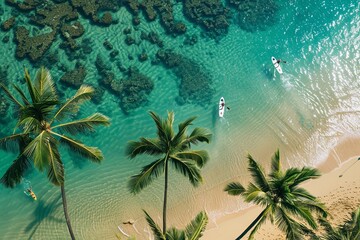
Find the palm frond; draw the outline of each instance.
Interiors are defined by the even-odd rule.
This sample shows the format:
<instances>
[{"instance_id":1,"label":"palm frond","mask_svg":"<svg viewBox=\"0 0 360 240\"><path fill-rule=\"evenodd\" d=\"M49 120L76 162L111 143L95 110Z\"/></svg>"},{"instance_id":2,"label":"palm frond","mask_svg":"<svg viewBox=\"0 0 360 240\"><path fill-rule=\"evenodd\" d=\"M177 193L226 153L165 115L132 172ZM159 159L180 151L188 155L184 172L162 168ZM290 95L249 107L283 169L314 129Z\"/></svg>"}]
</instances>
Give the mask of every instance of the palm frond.
<instances>
[{"instance_id":1,"label":"palm frond","mask_svg":"<svg viewBox=\"0 0 360 240\"><path fill-rule=\"evenodd\" d=\"M18 134L14 134L0 139L0 149L2 149L6 151L17 152L19 151L19 146L25 138L28 138L28 134L26 133L20 133Z\"/></svg>"},{"instance_id":2,"label":"palm frond","mask_svg":"<svg viewBox=\"0 0 360 240\"><path fill-rule=\"evenodd\" d=\"M40 97L39 101L49 101L47 100L56 101L58 99L55 87L50 73L46 68L42 67L39 71L38 69L36 76L34 84L35 87L39 93Z\"/></svg>"},{"instance_id":3,"label":"palm frond","mask_svg":"<svg viewBox=\"0 0 360 240\"><path fill-rule=\"evenodd\" d=\"M292 214L302 218L311 228L315 230L317 229L317 225L315 220L312 215L311 210L305 205L299 204L295 204L298 202L294 202L294 204L290 204L287 202L283 201L282 204L284 209L288 210L287 211L292 213Z\"/></svg>"},{"instance_id":4,"label":"palm frond","mask_svg":"<svg viewBox=\"0 0 360 240\"><path fill-rule=\"evenodd\" d=\"M300 199L304 199L314 201L316 200L316 197L310 194L306 189L302 188L293 188L291 192L293 195Z\"/></svg>"},{"instance_id":5,"label":"palm frond","mask_svg":"<svg viewBox=\"0 0 360 240\"><path fill-rule=\"evenodd\" d=\"M174 112L170 111L169 113L168 111L168 115L166 120L163 125L165 126L165 132L167 136L167 139L172 140L174 136L174 131L173 127L174 119Z\"/></svg>"},{"instance_id":6,"label":"palm frond","mask_svg":"<svg viewBox=\"0 0 360 240\"><path fill-rule=\"evenodd\" d=\"M245 189L240 183L236 182L232 182L228 184L227 185L224 190L224 191L228 192L229 195L231 195L235 196L243 194L245 191Z\"/></svg>"},{"instance_id":7,"label":"palm frond","mask_svg":"<svg viewBox=\"0 0 360 240\"><path fill-rule=\"evenodd\" d=\"M135 175L132 176L128 184L128 187L131 193L137 194L138 193L143 189L149 185L150 183L164 172L164 159L159 159L145 166L139 174Z\"/></svg>"},{"instance_id":8,"label":"palm frond","mask_svg":"<svg viewBox=\"0 0 360 240\"><path fill-rule=\"evenodd\" d=\"M192 162L178 158L172 156L170 159L169 159L175 168L176 170L189 179L190 183L195 187L196 187L203 181L200 172L200 170L196 164Z\"/></svg>"},{"instance_id":9,"label":"palm frond","mask_svg":"<svg viewBox=\"0 0 360 240\"><path fill-rule=\"evenodd\" d=\"M144 138L140 138L140 141L131 141L127 144L125 152L128 157L133 158L140 154L159 155L165 153L160 140L156 138L157 139Z\"/></svg>"},{"instance_id":10,"label":"palm frond","mask_svg":"<svg viewBox=\"0 0 360 240\"><path fill-rule=\"evenodd\" d=\"M16 85L14 83L13 86L15 89L19 94L21 98L25 105L30 105L30 103L27 98L23 91Z\"/></svg>"},{"instance_id":11,"label":"palm frond","mask_svg":"<svg viewBox=\"0 0 360 240\"><path fill-rule=\"evenodd\" d=\"M34 138L26 147L23 153L26 157L31 158L32 158L34 162L34 166L40 170L42 172L44 168L48 166L49 151L48 144L48 143L50 139L50 135L47 131L42 131L39 135Z\"/></svg>"},{"instance_id":12,"label":"palm frond","mask_svg":"<svg viewBox=\"0 0 360 240\"><path fill-rule=\"evenodd\" d=\"M296 199L295 204L300 206L301 205L310 210L315 212L323 217L327 217L328 215L328 211L327 213L326 207L323 203L319 202L316 200L300 200L302 201L297 200Z\"/></svg>"},{"instance_id":13,"label":"palm frond","mask_svg":"<svg viewBox=\"0 0 360 240\"><path fill-rule=\"evenodd\" d=\"M173 139L172 144L173 142L173 146L177 146L180 145L181 142L186 139L187 136L186 135L187 128L189 127L196 118L197 117L192 117L185 120L185 121L180 123L178 126L178 132Z\"/></svg>"},{"instance_id":14,"label":"palm frond","mask_svg":"<svg viewBox=\"0 0 360 240\"><path fill-rule=\"evenodd\" d=\"M321 239L332 240L340 240L342 239L342 235L339 230L340 229L334 228L325 218L321 218L318 220L320 224L324 229L325 233L322 237Z\"/></svg>"},{"instance_id":15,"label":"palm frond","mask_svg":"<svg viewBox=\"0 0 360 240\"><path fill-rule=\"evenodd\" d=\"M64 167L59 154L57 146L58 144L56 140L51 135L48 142L47 140L47 143L49 151L48 159L49 163L48 172L48 178L54 185L59 186L63 185L64 183Z\"/></svg>"},{"instance_id":16,"label":"palm frond","mask_svg":"<svg viewBox=\"0 0 360 240\"><path fill-rule=\"evenodd\" d=\"M301 233L300 229L300 225L285 212L282 208L278 208L276 219L276 223L280 229L281 230L286 234L286 239L293 240L299 240L304 239Z\"/></svg>"},{"instance_id":17,"label":"palm frond","mask_svg":"<svg viewBox=\"0 0 360 240\"><path fill-rule=\"evenodd\" d=\"M169 229L166 232L166 240L186 240L185 236L185 232L183 230L179 230L173 227Z\"/></svg>"},{"instance_id":18,"label":"palm frond","mask_svg":"<svg viewBox=\"0 0 360 240\"><path fill-rule=\"evenodd\" d=\"M293 187L298 185L310 179L315 179L321 176L321 174L318 169L314 168L305 167L301 169L301 170L294 180L293 184L290 185L290 187Z\"/></svg>"},{"instance_id":19,"label":"palm frond","mask_svg":"<svg viewBox=\"0 0 360 240\"><path fill-rule=\"evenodd\" d=\"M55 114L53 118L50 122L50 124L55 120L59 120L65 117L76 114L77 113L79 109L81 104L85 101L86 101L90 100L92 95L93 95L94 90L91 86L83 85L82 84L74 96L66 101L58 110Z\"/></svg>"},{"instance_id":20,"label":"palm frond","mask_svg":"<svg viewBox=\"0 0 360 240\"><path fill-rule=\"evenodd\" d=\"M200 168L204 166L207 162L209 158L209 157L208 153L204 150L190 150L192 151L187 151L179 152L174 155L174 157L181 159L193 160L197 165Z\"/></svg>"},{"instance_id":21,"label":"palm frond","mask_svg":"<svg viewBox=\"0 0 360 240\"><path fill-rule=\"evenodd\" d=\"M73 135L75 135L79 133L93 132L95 130L94 127L97 126L101 125L108 126L110 125L109 118L99 113L96 113L86 118L77 120L70 122L65 123L54 126L53 125L52 129L60 128L59 129L64 131Z\"/></svg>"},{"instance_id":22,"label":"palm frond","mask_svg":"<svg viewBox=\"0 0 360 240\"><path fill-rule=\"evenodd\" d=\"M0 180L0 181L5 187L12 188L16 185L20 183L25 172L31 165L28 159L25 155L21 154L19 154L17 158L14 160L12 164L7 170Z\"/></svg>"},{"instance_id":23,"label":"palm frond","mask_svg":"<svg viewBox=\"0 0 360 240\"><path fill-rule=\"evenodd\" d=\"M201 211L195 218L195 219L190 222L191 223L186 226L185 232L188 240L198 240L202 235L202 234L204 231L208 222L208 218L207 214L203 211Z\"/></svg>"},{"instance_id":24,"label":"palm frond","mask_svg":"<svg viewBox=\"0 0 360 240\"><path fill-rule=\"evenodd\" d=\"M163 234L161 229L150 216L144 209L143 212L144 212L146 216L146 220L148 223L153 232L154 236L156 240L166 240L166 238Z\"/></svg>"},{"instance_id":25,"label":"palm frond","mask_svg":"<svg viewBox=\"0 0 360 240\"><path fill-rule=\"evenodd\" d=\"M195 128L191 133L189 137L187 138L186 142L191 143L196 145L199 142L203 142L210 143L212 136L211 131L205 128Z\"/></svg>"},{"instance_id":26,"label":"palm frond","mask_svg":"<svg viewBox=\"0 0 360 240\"><path fill-rule=\"evenodd\" d=\"M77 140L71 138L67 136L50 131L50 133L60 137L60 143L62 143L69 147L73 152L77 153L86 158L94 162L98 163L102 161L103 160L103 156L102 151L95 147L90 147L85 145L81 142Z\"/></svg>"},{"instance_id":27,"label":"palm frond","mask_svg":"<svg viewBox=\"0 0 360 240\"><path fill-rule=\"evenodd\" d=\"M23 107L23 103L22 105L12 94L7 88L6 86L1 83L0 84L0 88L3 89L7 97L20 108Z\"/></svg>"},{"instance_id":28,"label":"palm frond","mask_svg":"<svg viewBox=\"0 0 360 240\"><path fill-rule=\"evenodd\" d=\"M156 125L157 129L157 134L160 140L164 142L170 142L169 136L167 134L165 128L166 127L163 120L154 112L153 111L149 111L149 114L154 121Z\"/></svg>"},{"instance_id":29,"label":"palm frond","mask_svg":"<svg viewBox=\"0 0 360 240\"><path fill-rule=\"evenodd\" d=\"M36 88L34 86L31 80L31 78L29 74L27 69L25 67L25 79L28 91L32 100L32 103L37 103L39 100L39 93L38 93Z\"/></svg>"},{"instance_id":30,"label":"palm frond","mask_svg":"<svg viewBox=\"0 0 360 240\"><path fill-rule=\"evenodd\" d=\"M249 165L248 170L250 171L251 175L253 178L258 187L264 192L266 192L270 190L270 187L268 182L265 176L263 168L259 165L257 163L252 157L249 153L248 158L248 163Z\"/></svg>"},{"instance_id":31,"label":"palm frond","mask_svg":"<svg viewBox=\"0 0 360 240\"><path fill-rule=\"evenodd\" d=\"M31 116L27 117L24 116L24 118L21 116L18 123L16 127L22 127L24 133L37 133L41 131L42 127L41 122L37 119Z\"/></svg>"},{"instance_id":32,"label":"palm frond","mask_svg":"<svg viewBox=\"0 0 360 240\"><path fill-rule=\"evenodd\" d=\"M244 197L246 202L253 202L259 205L263 205L264 206L268 205L272 203L272 202L271 198L270 200L266 192L262 191L262 189L258 188L259 187L252 183L249 183L249 184L246 190L243 194Z\"/></svg>"},{"instance_id":33,"label":"palm frond","mask_svg":"<svg viewBox=\"0 0 360 240\"><path fill-rule=\"evenodd\" d=\"M274 175L274 174L281 175L281 167L280 156L279 149L277 149L277 150L274 154L271 160L271 174Z\"/></svg>"}]
</instances>

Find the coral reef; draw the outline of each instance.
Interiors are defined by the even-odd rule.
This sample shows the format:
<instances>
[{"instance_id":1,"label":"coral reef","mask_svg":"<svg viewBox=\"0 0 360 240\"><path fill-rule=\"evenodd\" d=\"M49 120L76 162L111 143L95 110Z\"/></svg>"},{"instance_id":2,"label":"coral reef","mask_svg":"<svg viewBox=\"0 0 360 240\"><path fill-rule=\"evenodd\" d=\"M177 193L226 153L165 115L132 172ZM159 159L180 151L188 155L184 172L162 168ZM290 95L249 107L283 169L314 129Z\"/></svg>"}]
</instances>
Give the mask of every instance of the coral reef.
<instances>
[{"instance_id":1,"label":"coral reef","mask_svg":"<svg viewBox=\"0 0 360 240\"><path fill-rule=\"evenodd\" d=\"M17 57L21 59L27 57L32 61L36 61L39 60L51 45L55 37L56 31L52 31L52 32L39 35L30 38L29 31L24 27L21 26L16 29L15 34L15 40L17 44L16 53L16 57Z\"/></svg>"},{"instance_id":2,"label":"coral reef","mask_svg":"<svg viewBox=\"0 0 360 240\"><path fill-rule=\"evenodd\" d=\"M77 61L75 68L72 70L67 72L61 77L60 81L65 84L70 86L73 87L77 88L83 84L85 78L87 73L85 67L85 66L78 62Z\"/></svg>"},{"instance_id":3,"label":"coral reef","mask_svg":"<svg viewBox=\"0 0 360 240\"><path fill-rule=\"evenodd\" d=\"M50 5L40 9L36 10L36 14L35 15L31 17L31 21L41 26L48 26L52 28L53 30L57 30L60 26L62 22L68 22L70 21L78 18L78 13L66 2L64 3Z\"/></svg>"},{"instance_id":4,"label":"coral reef","mask_svg":"<svg viewBox=\"0 0 360 240\"><path fill-rule=\"evenodd\" d=\"M246 31L252 32L260 30L264 30L268 27L272 25L276 22L276 14L279 8L277 4L274 0L229 0L229 5L233 7L237 10L238 14L238 23L241 28Z\"/></svg>"},{"instance_id":5,"label":"coral reef","mask_svg":"<svg viewBox=\"0 0 360 240\"><path fill-rule=\"evenodd\" d=\"M119 5L117 1L107 0L100 0L102 1L94 0L70 0L71 4L77 9L84 14L87 18L91 19L93 23L101 25L108 26L117 22L113 20L111 13L107 11L116 11L119 9ZM103 13L102 17L100 17L100 13Z\"/></svg>"},{"instance_id":6,"label":"coral reef","mask_svg":"<svg viewBox=\"0 0 360 240\"><path fill-rule=\"evenodd\" d=\"M15 23L15 19L16 19L13 15L12 17L8 19L1 24L1 29L4 31L8 31L13 27Z\"/></svg>"},{"instance_id":7,"label":"coral reef","mask_svg":"<svg viewBox=\"0 0 360 240\"><path fill-rule=\"evenodd\" d=\"M206 106L211 102L214 92L214 91L211 85L212 83L211 76L202 68L195 62L171 51L172 50L159 50L156 56L166 67L171 69L180 80L179 87L179 96L176 101L180 104L188 103L197 104L202 106Z\"/></svg>"},{"instance_id":8,"label":"coral reef","mask_svg":"<svg viewBox=\"0 0 360 240\"><path fill-rule=\"evenodd\" d=\"M227 33L229 25L229 19L231 18L230 9L223 6L222 1L218 0L184 0L184 15L191 21L199 25L204 28L209 36L214 38L219 37Z\"/></svg>"},{"instance_id":9,"label":"coral reef","mask_svg":"<svg viewBox=\"0 0 360 240\"><path fill-rule=\"evenodd\" d=\"M149 78L141 73L135 67L129 68L128 73L128 78L120 80L119 92L120 96L120 106L125 113L127 113L134 109L135 109L147 103L148 102L147 97L150 94L154 87L153 81Z\"/></svg>"}]
</instances>

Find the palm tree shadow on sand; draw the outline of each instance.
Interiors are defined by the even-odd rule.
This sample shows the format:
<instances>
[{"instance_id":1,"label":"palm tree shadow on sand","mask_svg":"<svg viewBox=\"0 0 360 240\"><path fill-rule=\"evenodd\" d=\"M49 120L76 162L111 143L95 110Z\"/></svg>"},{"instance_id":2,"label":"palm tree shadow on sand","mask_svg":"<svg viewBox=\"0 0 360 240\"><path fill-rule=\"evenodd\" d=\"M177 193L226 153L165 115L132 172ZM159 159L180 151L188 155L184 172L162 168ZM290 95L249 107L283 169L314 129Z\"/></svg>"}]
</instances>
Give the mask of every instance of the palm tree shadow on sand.
<instances>
[{"instance_id":1,"label":"palm tree shadow on sand","mask_svg":"<svg viewBox=\"0 0 360 240\"><path fill-rule=\"evenodd\" d=\"M61 203L56 203L59 201L52 201L51 203L47 203L40 199L33 213L33 221L28 224L25 229L26 234L27 233L31 232L30 233L28 240L33 239L33 237L41 223L46 219L54 221L63 223L64 222L62 219L58 219L50 215L55 212L60 205L61 207Z\"/></svg>"}]
</instances>

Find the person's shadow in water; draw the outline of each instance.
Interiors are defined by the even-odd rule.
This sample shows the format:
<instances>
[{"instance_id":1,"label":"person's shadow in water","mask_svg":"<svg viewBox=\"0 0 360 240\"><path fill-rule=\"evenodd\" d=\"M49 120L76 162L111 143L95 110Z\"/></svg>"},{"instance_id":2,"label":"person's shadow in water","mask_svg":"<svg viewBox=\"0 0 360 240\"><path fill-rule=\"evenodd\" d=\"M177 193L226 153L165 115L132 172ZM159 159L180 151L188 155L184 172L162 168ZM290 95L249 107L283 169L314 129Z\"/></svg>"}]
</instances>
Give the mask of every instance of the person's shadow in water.
<instances>
[{"instance_id":1,"label":"person's shadow in water","mask_svg":"<svg viewBox=\"0 0 360 240\"><path fill-rule=\"evenodd\" d=\"M28 224L25 229L25 232L30 234L28 239L31 240L36 232L42 221L46 219L58 222L64 222L64 220L55 218L56 217L51 216L57 209L61 204L62 203L57 203L55 200L50 203L46 203L45 201L41 200L39 200L37 205L34 211L33 212L33 221Z\"/></svg>"}]
</instances>

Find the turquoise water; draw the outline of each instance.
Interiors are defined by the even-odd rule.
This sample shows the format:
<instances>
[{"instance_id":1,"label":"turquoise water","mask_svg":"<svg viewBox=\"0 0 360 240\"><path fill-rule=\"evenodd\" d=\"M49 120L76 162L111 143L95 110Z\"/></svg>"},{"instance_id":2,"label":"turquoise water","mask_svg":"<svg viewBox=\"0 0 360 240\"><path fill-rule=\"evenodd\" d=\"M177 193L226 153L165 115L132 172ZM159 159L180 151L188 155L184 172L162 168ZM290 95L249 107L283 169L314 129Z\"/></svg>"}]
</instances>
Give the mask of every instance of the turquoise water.
<instances>
[{"instance_id":1,"label":"turquoise water","mask_svg":"<svg viewBox=\"0 0 360 240\"><path fill-rule=\"evenodd\" d=\"M273 22L260 31L246 32L236 22L232 23L227 34L218 41L200 37L200 28L188 23L188 33L199 36L197 43L192 46L184 45L184 36L175 38L167 36L158 22L142 23L132 35L139 40L140 30L158 32L164 40L164 45L196 63L211 80L211 86L214 90L211 102L205 106L195 103L179 105L176 100L179 94L177 73L160 65L152 65L150 60L140 63L135 57L145 49L151 59L159 48L146 42L130 46L125 45L122 30L131 25L131 16L123 7L113 15L120 20L118 24L105 28L92 25L85 19L79 19L86 29L83 38L91 38L93 50L84 61L87 71L85 83L97 84L98 73L94 64L97 54L109 55L102 45L106 39L120 52L119 59L125 67L136 65L140 72L150 77L154 82L154 89L149 96L148 104L125 114L119 106L117 97L106 91L99 106L92 103L87 104L89 113L99 111L111 117L112 125L108 128L99 128L95 134L81 137L83 142L101 148L105 157L104 162L97 166L63 151L66 175L66 186L69 212L77 239L116 239L115 234L121 234L116 226L121 226L127 233L136 235L140 239L147 239L148 232L141 209L146 209L160 224L162 204L162 180L156 181L137 196L130 195L125 185L130 176L138 172L150 159L144 156L133 160L127 159L124 154L124 147L127 141L137 139L142 136L155 136L154 125L147 113L150 109L165 117L168 109L175 112L177 123L191 116L198 116L195 125L210 128L214 134L212 144L200 147L207 149L211 157L209 164L203 169L205 183L197 189L193 189L186 179L172 172L169 193L169 224L179 226L188 221L200 210L206 209L211 219L209 227L213 227L218 217L245 207L239 200L227 197L221 190L228 180L235 179L245 180L248 176L246 170L246 154L250 153L265 165L276 148L280 148L285 166L317 165L326 159L332 148L349 136L359 137L359 117L360 95L359 91L360 41L360 4L356 0L330 1L276 1L278 8ZM1 239L69 239L61 203L60 190L49 184L45 175L33 170L26 175L39 199L35 202L23 193L23 185L12 189L0 188L0 227ZM15 44L11 42L14 33L10 32L0 32L0 39L7 35L11 39L9 43L1 43L0 64L7 69L9 82L19 83L23 75L23 66L29 67L33 75L36 71L27 60L20 61L15 59ZM4 173L16 155L0 152L0 175ZM231 109L225 113L225 119L217 119L217 102L222 95ZM271 55L288 61L283 66L284 75L277 75L271 63ZM1 124L0 136L10 133L15 125L10 113L6 122ZM1 3L4 13L1 17L1 23L10 17L11 7ZM67 66L74 65L60 48L60 61ZM57 82L63 73L55 67L50 71ZM128 219L136 220L135 229L121 224ZM60 84L60 88L68 97L75 91ZM111 67L120 79L124 76L113 62ZM181 17L181 3L174 6L177 17ZM27 24L26 18L19 15L17 24ZM58 49L61 40L57 39L51 50ZM129 54L135 56L134 60L127 59ZM359 154L359 149L353 152Z\"/></svg>"}]
</instances>

